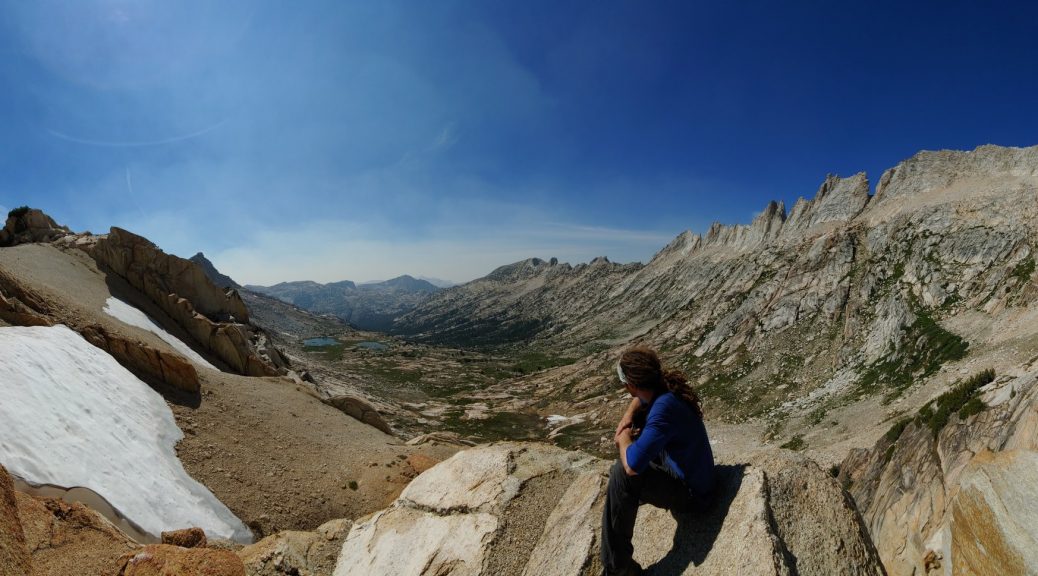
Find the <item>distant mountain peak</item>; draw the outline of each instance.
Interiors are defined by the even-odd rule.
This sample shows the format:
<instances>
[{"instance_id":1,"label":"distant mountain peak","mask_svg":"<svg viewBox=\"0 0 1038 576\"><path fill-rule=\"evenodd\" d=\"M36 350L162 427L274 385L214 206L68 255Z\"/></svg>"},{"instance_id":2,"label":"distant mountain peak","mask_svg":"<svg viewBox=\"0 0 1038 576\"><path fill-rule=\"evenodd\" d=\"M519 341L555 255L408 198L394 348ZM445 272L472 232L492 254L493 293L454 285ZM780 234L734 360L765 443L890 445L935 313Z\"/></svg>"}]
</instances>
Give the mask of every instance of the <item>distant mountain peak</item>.
<instances>
[{"instance_id":1,"label":"distant mountain peak","mask_svg":"<svg viewBox=\"0 0 1038 576\"><path fill-rule=\"evenodd\" d=\"M189 260L200 266L200 267L208 278L219 287L226 288L240 289L243 287L229 277L223 274L215 267L211 261L206 258L202 251L189 258Z\"/></svg>"}]
</instances>

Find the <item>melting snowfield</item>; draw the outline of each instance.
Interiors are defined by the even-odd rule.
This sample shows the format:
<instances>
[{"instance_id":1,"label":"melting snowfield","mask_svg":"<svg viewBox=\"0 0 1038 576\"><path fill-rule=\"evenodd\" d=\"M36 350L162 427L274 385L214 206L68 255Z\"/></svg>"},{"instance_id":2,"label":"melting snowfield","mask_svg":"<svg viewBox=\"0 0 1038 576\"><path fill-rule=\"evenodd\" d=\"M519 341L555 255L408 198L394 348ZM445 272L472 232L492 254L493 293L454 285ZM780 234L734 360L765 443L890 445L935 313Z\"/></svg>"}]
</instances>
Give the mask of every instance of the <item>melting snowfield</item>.
<instances>
[{"instance_id":1,"label":"melting snowfield","mask_svg":"<svg viewBox=\"0 0 1038 576\"><path fill-rule=\"evenodd\" d=\"M106 354L65 326L48 327L0 327L0 462L11 472L30 484L88 488L105 499L123 516L156 538L162 531L194 526L202 527L210 537L227 538L242 542L252 541L248 528L205 487L188 475L175 454L175 443L183 436L163 398Z\"/></svg>"},{"instance_id":2,"label":"melting snowfield","mask_svg":"<svg viewBox=\"0 0 1038 576\"><path fill-rule=\"evenodd\" d=\"M114 297L108 297L103 311L115 318L129 325L146 330L153 333L170 345L176 350L194 363L215 370L219 370L182 341L163 329L148 317L145 313L125 302Z\"/></svg>"}]
</instances>

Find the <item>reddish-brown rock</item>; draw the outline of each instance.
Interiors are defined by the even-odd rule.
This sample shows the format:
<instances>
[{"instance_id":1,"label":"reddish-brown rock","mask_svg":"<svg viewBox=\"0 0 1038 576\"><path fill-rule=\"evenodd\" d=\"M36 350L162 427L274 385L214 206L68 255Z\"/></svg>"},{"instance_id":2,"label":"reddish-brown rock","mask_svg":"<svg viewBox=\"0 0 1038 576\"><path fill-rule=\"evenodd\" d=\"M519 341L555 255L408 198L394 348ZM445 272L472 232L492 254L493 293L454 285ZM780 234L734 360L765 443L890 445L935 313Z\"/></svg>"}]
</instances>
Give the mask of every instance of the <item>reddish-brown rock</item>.
<instances>
[{"instance_id":1,"label":"reddish-brown rock","mask_svg":"<svg viewBox=\"0 0 1038 576\"><path fill-rule=\"evenodd\" d=\"M110 331L99 324L84 326L80 332L87 341L111 354L121 364L137 374L160 381L179 389L194 393L200 391L200 384L194 365L188 360L178 354L157 349L135 340L128 339Z\"/></svg>"},{"instance_id":2,"label":"reddish-brown rock","mask_svg":"<svg viewBox=\"0 0 1038 576\"><path fill-rule=\"evenodd\" d=\"M156 304L200 345L215 355L235 372L252 376L272 376L287 373L288 363L278 350L269 344L266 334L260 329L250 324L247 308L236 291L222 289L213 284L202 268L195 263L164 252L146 239L121 229L113 227L107 236L97 241L90 253L102 267L122 278Z\"/></svg>"},{"instance_id":3,"label":"reddish-brown rock","mask_svg":"<svg viewBox=\"0 0 1038 576\"><path fill-rule=\"evenodd\" d=\"M11 246L24 243L39 242L49 242L71 233L66 226L60 226L52 219L40 210L36 209L30 209L21 212L16 209L11 212L6 220L4 228L0 230L0 246Z\"/></svg>"},{"instance_id":4,"label":"reddish-brown rock","mask_svg":"<svg viewBox=\"0 0 1038 576\"><path fill-rule=\"evenodd\" d=\"M122 556L119 561L115 576L246 576L245 568L242 562L234 552L210 548L184 548L162 544L145 546Z\"/></svg>"},{"instance_id":5,"label":"reddish-brown rock","mask_svg":"<svg viewBox=\"0 0 1038 576\"><path fill-rule=\"evenodd\" d=\"M31 553L32 576L64 576L72 574L111 574L120 556L138 546L97 512L81 504L70 504L56 498L39 498L18 491L17 496L18 512L24 532L27 546Z\"/></svg>"},{"instance_id":6,"label":"reddish-brown rock","mask_svg":"<svg viewBox=\"0 0 1038 576\"><path fill-rule=\"evenodd\" d=\"M188 548L198 548L207 546L207 539L203 529L195 527L185 529L162 532L161 537L162 544L166 544Z\"/></svg>"},{"instance_id":7,"label":"reddish-brown rock","mask_svg":"<svg viewBox=\"0 0 1038 576\"><path fill-rule=\"evenodd\" d=\"M0 465L0 576L23 576L30 573L30 558L26 543L25 536L20 522L12 479L4 468Z\"/></svg>"}]
</instances>

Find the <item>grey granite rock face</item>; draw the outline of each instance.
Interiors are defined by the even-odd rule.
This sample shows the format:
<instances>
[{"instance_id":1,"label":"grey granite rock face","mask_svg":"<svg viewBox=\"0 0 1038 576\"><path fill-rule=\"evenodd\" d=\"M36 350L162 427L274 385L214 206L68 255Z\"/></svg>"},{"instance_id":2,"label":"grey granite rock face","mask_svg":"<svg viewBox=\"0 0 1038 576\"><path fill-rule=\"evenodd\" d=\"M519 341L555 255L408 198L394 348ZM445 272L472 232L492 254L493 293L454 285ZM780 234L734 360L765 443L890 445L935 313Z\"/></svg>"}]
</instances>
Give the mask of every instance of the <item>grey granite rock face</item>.
<instances>
[{"instance_id":1,"label":"grey granite rock face","mask_svg":"<svg viewBox=\"0 0 1038 576\"><path fill-rule=\"evenodd\" d=\"M1021 376L1000 378L981 389L980 398L987 407L978 414L959 417L957 412L950 413L947 424L935 432L921 422L911 422L895 437L884 437L870 450L855 451L840 465L840 475L860 509L884 563L892 574L926 573L926 562L942 564L944 574L987 574L1034 573L1038 568L1032 521L1038 511L1034 505L1038 493L1038 397L1038 381L1032 371Z\"/></svg>"},{"instance_id":2,"label":"grey granite rock face","mask_svg":"<svg viewBox=\"0 0 1038 576\"><path fill-rule=\"evenodd\" d=\"M418 476L390 507L355 525L345 539L334 576L381 573L425 575L460 574L598 575L598 537L609 462L542 444L506 443L480 446L463 451ZM640 511L634 534L635 558L661 574L704 575L813 575L834 574L879 575L884 573L853 505L836 482L811 462L775 456L757 463L719 466L719 487L713 507L699 515L676 515L646 505ZM798 517L798 511L810 511L814 519Z\"/></svg>"}]
</instances>

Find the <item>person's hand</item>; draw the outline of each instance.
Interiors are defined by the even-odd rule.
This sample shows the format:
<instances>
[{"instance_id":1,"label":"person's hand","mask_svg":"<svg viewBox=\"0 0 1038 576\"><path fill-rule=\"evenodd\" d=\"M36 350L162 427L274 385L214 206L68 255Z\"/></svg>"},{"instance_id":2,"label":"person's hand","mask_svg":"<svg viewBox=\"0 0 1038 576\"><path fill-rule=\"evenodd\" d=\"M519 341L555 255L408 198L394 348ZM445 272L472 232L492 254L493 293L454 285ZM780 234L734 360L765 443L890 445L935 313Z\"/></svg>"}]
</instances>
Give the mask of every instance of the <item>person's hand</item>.
<instances>
[{"instance_id":1,"label":"person's hand","mask_svg":"<svg viewBox=\"0 0 1038 576\"><path fill-rule=\"evenodd\" d=\"M633 414L629 412L626 412L618 424L616 429L614 433L614 439L625 429L629 429L633 427Z\"/></svg>"},{"instance_id":2,"label":"person's hand","mask_svg":"<svg viewBox=\"0 0 1038 576\"><path fill-rule=\"evenodd\" d=\"M633 431L631 425L628 426L617 431L617 432L614 436L614 442L617 447L622 447L633 443Z\"/></svg>"}]
</instances>

